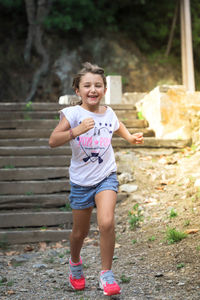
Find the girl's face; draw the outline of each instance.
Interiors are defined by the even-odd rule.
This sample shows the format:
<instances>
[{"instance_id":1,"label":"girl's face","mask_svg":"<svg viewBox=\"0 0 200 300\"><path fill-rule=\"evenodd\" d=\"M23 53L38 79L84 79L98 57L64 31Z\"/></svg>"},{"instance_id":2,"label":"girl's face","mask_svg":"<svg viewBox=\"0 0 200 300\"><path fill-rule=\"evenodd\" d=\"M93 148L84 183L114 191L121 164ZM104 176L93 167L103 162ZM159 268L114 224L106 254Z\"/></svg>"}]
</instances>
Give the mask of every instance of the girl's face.
<instances>
[{"instance_id":1,"label":"girl's face","mask_svg":"<svg viewBox=\"0 0 200 300\"><path fill-rule=\"evenodd\" d=\"M86 74L82 76L80 82L79 87L80 88L76 90L76 94L81 97L82 101L82 106L86 108L87 109L93 108L99 106L100 102L106 91L102 77L98 74L86 73Z\"/></svg>"}]
</instances>

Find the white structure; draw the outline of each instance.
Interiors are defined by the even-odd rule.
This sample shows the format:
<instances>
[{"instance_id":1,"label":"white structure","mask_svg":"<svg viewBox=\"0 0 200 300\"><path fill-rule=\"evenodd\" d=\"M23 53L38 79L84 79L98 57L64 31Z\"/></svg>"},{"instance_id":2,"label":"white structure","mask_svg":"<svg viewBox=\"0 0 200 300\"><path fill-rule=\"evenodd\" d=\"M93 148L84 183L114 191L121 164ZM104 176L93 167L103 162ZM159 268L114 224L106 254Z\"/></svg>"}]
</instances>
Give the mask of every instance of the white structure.
<instances>
[{"instance_id":1,"label":"white structure","mask_svg":"<svg viewBox=\"0 0 200 300\"><path fill-rule=\"evenodd\" d=\"M106 77L107 83L107 91L105 95L105 104L121 104L122 102L122 83L121 76L115 75L117 76L108 76Z\"/></svg>"},{"instance_id":2,"label":"white structure","mask_svg":"<svg viewBox=\"0 0 200 300\"><path fill-rule=\"evenodd\" d=\"M182 77L183 83L188 91L192 92L196 91L195 90L194 69L193 56L192 35L191 22L190 3L190 0L181 0L180 3L181 25L181 41L182 63Z\"/></svg>"}]
</instances>

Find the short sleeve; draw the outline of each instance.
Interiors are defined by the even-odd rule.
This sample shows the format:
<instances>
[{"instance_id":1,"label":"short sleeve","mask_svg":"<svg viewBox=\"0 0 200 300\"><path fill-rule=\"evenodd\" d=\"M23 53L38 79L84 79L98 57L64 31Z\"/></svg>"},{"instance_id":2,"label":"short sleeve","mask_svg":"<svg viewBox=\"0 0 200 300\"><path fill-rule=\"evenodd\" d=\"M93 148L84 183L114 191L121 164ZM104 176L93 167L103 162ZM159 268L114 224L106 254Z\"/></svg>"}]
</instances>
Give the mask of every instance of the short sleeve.
<instances>
[{"instance_id":1,"label":"short sleeve","mask_svg":"<svg viewBox=\"0 0 200 300\"><path fill-rule=\"evenodd\" d=\"M68 121L69 122L71 127L73 128L75 126L73 126L75 119L75 115L76 115L75 111L75 107L74 106L72 107L67 107L61 110L60 113L60 119L61 121L64 116Z\"/></svg>"},{"instance_id":2,"label":"short sleeve","mask_svg":"<svg viewBox=\"0 0 200 300\"><path fill-rule=\"evenodd\" d=\"M114 125L113 130L116 131L118 130L120 125L119 122L118 118L116 114L112 109L112 108L109 107L110 110L113 116L112 115L113 123Z\"/></svg>"}]
</instances>

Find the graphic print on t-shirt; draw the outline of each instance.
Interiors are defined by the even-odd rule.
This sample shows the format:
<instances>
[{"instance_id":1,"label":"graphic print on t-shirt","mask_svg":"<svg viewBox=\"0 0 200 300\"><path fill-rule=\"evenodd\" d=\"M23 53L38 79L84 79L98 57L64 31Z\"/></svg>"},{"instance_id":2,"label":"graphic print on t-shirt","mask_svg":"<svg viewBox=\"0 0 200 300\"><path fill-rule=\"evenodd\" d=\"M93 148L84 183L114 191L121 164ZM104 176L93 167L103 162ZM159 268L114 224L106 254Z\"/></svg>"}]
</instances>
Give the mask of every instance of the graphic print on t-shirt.
<instances>
[{"instance_id":1,"label":"graphic print on t-shirt","mask_svg":"<svg viewBox=\"0 0 200 300\"><path fill-rule=\"evenodd\" d=\"M103 156L106 152L110 146L111 142L112 134L112 124L108 123L99 123L99 128L95 126L94 128L90 130L85 134L81 136L77 137L77 142L78 140L79 145L84 152L85 153L85 157L83 159L84 163L90 160L92 162L98 161L99 164L103 162Z\"/></svg>"}]
</instances>

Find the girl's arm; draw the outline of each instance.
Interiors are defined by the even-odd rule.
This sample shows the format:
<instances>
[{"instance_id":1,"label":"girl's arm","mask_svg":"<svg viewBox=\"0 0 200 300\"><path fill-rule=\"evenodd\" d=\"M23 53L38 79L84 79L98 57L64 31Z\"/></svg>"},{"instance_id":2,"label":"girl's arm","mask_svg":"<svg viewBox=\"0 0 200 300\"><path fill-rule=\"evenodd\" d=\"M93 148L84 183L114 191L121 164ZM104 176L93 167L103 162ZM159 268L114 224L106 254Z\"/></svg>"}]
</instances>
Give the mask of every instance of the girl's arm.
<instances>
[{"instance_id":1,"label":"girl's arm","mask_svg":"<svg viewBox=\"0 0 200 300\"><path fill-rule=\"evenodd\" d=\"M115 133L129 142L129 143L134 144L138 144L143 143L143 133L139 133L131 134L130 133L123 123L121 122L119 122L120 124L119 128Z\"/></svg>"},{"instance_id":2,"label":"girl's arm","mask_svg":"<svg viewBox=\"0 0 200 300\"><path fill-rule=\"evenodd\" d=\"M49 143L50 147L57 147L63 145L71 140L76 137L86 132L94 127L94 120L91 118L84 119L81 124L76 127L72 129L71 129L69 121L64 117L62 119L53 131L49 139Z\"/></svg>"}]
</instances>

